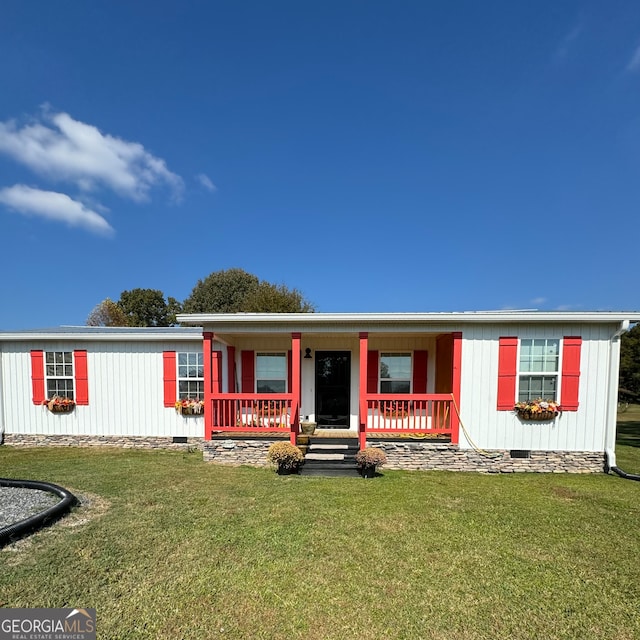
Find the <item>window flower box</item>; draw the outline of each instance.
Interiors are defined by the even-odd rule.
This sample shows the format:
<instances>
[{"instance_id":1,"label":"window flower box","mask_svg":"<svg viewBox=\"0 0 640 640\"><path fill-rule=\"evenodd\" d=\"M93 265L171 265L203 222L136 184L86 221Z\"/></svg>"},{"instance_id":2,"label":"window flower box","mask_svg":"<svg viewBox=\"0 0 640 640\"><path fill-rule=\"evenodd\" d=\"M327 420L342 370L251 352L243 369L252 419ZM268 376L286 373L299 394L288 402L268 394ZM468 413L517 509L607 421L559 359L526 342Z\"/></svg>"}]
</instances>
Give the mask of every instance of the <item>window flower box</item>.
<instances>
[{"instance_id":1,"label":"window flower box","mask_svg":"<svg viewBox=\"0 0 640 640\"><path fill-rule=\"evenodd\" d=\"M514 410L520 419L527 421L548 421L552 420L561 413L561 408L559 404L550 400L537 399L524 402L519 402L514 406Z\"/></svg>"},{"instance_id":2,"label":"window flower box","mask_svg":"<svg viewBox=\"0 0 640 640\"><path fill-rule=\"evenodd\" d=\"M70 413L74 409L76 405L75 401L69 398L65 397L57 396L53 396L52 398L44 401L43 404L50 412L55 413Z\"/></svg>"},{"instance_id":3,"label":"window flower box","mask_svg":"<svg viewBox=\"0 0 640 640\"><path fill-rule=\"evenodd\" d=\"M196 399L185 399L176 401L175 406L176 411L180 414L185 416L192 415L203 415L204 409L204 401Z\"/></svg>"}]
</instances>

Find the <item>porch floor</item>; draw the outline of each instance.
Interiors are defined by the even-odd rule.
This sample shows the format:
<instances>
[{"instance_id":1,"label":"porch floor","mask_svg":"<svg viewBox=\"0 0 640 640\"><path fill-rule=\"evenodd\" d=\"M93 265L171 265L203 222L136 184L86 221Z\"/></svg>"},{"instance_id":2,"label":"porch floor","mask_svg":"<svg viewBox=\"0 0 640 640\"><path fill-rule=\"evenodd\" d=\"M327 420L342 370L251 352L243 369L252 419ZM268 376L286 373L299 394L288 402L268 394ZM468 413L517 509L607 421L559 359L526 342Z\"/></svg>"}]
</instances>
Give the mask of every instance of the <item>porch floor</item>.
<instances>
[{"instance_id":1,"label":"porch floor","mask_svg":"<svg viewBox=\"0 0 640 640\"><path fill-rule=\"evenodd\" d=\"M404 440L408 439L423 440L429 440L443 442L450 442L450 438L448 435L436 434L413 434L405 432L396 433L392 432L367 432L367 438L375 440L398 439ZM316 428L313 438L358 438L358 433L348 429L328 429Z\"/></svg>"},{"instance_id":2,"label":"porch floor","mask_svg":"<svg viewBox=\"0 0 640 640\"><path fill-rule=\"evenodd\" d=\"M317 438L357 438L357 432L347 429L337 429L333 428L329 429L316 428L314 432L312 437Z\"/></svg>"}]
</instances>

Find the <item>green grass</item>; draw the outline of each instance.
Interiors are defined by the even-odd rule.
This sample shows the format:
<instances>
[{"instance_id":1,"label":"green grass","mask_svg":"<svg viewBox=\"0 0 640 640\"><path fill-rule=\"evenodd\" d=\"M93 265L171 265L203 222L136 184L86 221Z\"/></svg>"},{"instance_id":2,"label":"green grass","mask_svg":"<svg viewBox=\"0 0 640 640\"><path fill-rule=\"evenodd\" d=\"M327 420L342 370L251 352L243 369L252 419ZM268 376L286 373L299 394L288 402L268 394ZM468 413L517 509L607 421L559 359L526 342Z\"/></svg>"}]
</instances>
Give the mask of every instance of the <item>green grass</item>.
<instances>
[{"instance_id":1,"label":"green grass","mask_svg":"<svg viewBox=\"0 0 640 640\"><path fill-rule=\"evenodd\" d=\"M222 467L203 463L200 454L104 449L21 449L0 446L0 476L40 478L58 483L88 498L90 503L58 524L0 552L0 607L96 607L100 638L369 639L589 638L608 637L620 640L640 637L640 564L640 484L601 474L588 475L522 474L494 476L466 473L388 471L376 479L281 477L266 469ZM640 471L640 448L622 445L619 456Z\"/></svg>"},{"instance_id":2,"label":"green grass","mask_svg":"<svg viewBox=\"0 0 640 640\"><path fill-rule=\"evenodd\" d=\"M635 455L637 449L640 448L640 405L631 404L619 411L618 415L616 456L618 466L628 473L640 474L640 456Z\"/></svg>"}]
</instances>

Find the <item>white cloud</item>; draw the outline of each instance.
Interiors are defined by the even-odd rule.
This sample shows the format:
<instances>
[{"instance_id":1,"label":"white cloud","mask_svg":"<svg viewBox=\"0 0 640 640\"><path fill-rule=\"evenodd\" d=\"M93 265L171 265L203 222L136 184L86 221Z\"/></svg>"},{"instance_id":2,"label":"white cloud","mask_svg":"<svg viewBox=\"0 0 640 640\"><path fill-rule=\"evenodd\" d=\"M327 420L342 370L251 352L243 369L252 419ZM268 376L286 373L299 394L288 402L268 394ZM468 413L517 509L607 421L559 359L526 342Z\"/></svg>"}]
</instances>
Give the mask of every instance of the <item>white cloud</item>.
<instances>
[{"instance_id":1,"label":"white cloud","mask_svg":"<svg viewBox=\"0 0 640 640\"><path fill-rule=\"evenodd\" d=\"M555 60L559 62L566 59L573 48L576 42L582 34L584 30L584 25L582 20L580 20L566 33L555 52Z\"/></svg>"},{"instance_id":2,"label":"white cloud","mask_svg":"<svg viewBox=\"0 0 640 640\"><path fill-rule=\"evenodd\" d=\"M202 186L209 191L213 192L217 190L217 188L207 175L203 173L201 173L196 176L196 178L201 185Z\"/></svg>"},{"instance_id":3,"label":"white cloud","mask_svg":"<svg viewBox=\"0 0 640 640\"><path fill-rule=\"evenodd\" d=\"M627 66L627 71L633 72L640 71L640 44L635 50Z\"/></svg>"},{"instance_id":4,"label":"white cloud","mask_svg":"<svg viewBox=\"0 0 640 640\"><path fill-rule=\"evenodd\" d=\"M19 128L15 121L0 122L0 150L37 173L52 180L71 182L84 191L91 191L100 186L111 189L120 195L139 202L148 199L150 188L165 184L171 189L174 199L180 200L184 187L182 178L168 169L164 160L149 153L140 143L127 141L101 132L97 127L75 120L66 113L49 114L45 109L40 119Z\"/></svg>"},{"instance_id":5,"label":"white cloud","mask_svg":"<svg viewBox=\"0 0 640 640\"><path fill-rule=\"evenodd\" d=\"M548 300L544 297L537 297L531 300L530 299L530 303L536 305L541 305L543 304Z\"/></svg>"},{"instance_id":6,"label":"white cloud","mask_svg":"<svg viewBox=\"0 0 640 640\"><path fill-rule=\"evenodd\" d=\"M11 187L0 189L0 203L21 214L29 216L37 216L59 222L64 222L70 226L81 227L98 234L105 235L110 235L115 231L101 215L79 202L62 193L41 190L19 184Z\"/></svg>"}]
</instances>

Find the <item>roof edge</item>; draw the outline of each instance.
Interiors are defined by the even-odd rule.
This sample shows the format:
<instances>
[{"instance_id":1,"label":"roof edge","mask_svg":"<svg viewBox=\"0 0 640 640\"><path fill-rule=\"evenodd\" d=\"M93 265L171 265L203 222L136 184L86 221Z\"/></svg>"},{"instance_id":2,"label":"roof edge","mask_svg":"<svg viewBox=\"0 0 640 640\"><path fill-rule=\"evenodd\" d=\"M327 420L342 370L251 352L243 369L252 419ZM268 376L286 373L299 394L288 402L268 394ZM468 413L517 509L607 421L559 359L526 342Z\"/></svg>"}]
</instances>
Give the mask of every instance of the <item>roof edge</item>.
<instances>
[{"instance_id":1,"label":"roof edge","mask_svg":"<svg viewBox=\"0 0 640 640\"><path fill-rule=\"evenodd\" d=\"M9 331L0 331L0 342L19 341L51 340L68 341L135 341L186 341L200 339L202 333L199 327L164 327L160 328L152 327L63 327Z\"/></svg>"},{"instance_id":2,"label":"roof edge","mask_svg":"<svg viewBox=\"0 0 640 640\"><path fill-rule=\"evenodd\" d=\"M504 323L527 322L531 323L546 322L565 322L606 323L627 321L640 323L640 311L597 311L589 312L567 311L530 311L489 311L455 312L401 313L263 313L179 314L176 319L183 324L202 326L214 324L221 325L246 324L318 324L338 322L343 323L379 323L408 324L419 323L424 324L449 322L459 324L497 322Z\"/></svg>"}]
</instances>

